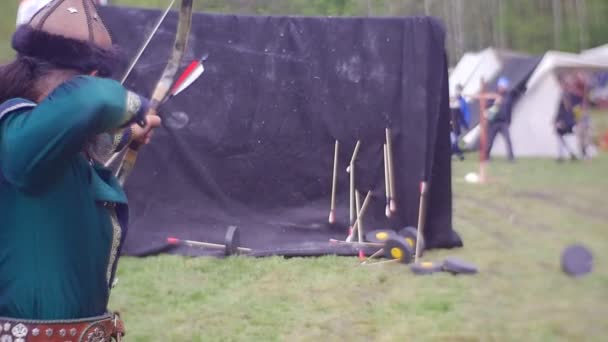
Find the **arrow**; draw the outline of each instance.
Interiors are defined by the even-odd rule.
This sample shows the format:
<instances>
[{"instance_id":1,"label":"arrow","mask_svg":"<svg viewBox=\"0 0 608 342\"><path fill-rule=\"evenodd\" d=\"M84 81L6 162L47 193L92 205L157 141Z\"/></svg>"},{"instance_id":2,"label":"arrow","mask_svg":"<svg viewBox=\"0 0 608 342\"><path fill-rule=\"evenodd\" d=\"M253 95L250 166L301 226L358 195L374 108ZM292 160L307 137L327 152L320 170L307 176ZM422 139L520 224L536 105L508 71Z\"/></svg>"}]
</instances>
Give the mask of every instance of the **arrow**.
<instances>
[{"instance_id":1,"label":"arrow","mask_svg":"<svg viewBox=\"0 0 608 342\"><path fill-rule=\"evenodd\" d=\"M208 54L206 54L199 60L191 62L189 66L185 70L175 83L171 90L168 98L175 96L182 92L195 82L203 73L205 70L203 63L208 57Z\"/></svg>"}]
</instances>

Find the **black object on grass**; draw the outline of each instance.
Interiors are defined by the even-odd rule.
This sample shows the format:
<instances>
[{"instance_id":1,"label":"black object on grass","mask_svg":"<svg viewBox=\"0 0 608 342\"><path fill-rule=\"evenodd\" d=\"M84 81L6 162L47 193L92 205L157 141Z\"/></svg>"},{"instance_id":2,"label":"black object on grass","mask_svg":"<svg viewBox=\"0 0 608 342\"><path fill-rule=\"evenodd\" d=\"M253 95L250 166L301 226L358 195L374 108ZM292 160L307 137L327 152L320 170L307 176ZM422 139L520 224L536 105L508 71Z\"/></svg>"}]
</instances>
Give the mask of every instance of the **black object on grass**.
<instances>
[{"instance_id":1,"label":"black object on grass","mask_svg":"<svg viewBox=\"0 0 608 342\"><path fill-rule=\"evenodd\" d=\"M461 259L454 257L449 257L444 260L443 266L443 270L449 272L453 274L475 274L479 271L476 266Z\"/></svg>"},{"instance_id":2,"label":"black object on grass","mask_svg":"<svg viewBox=\"0 0 608 342\"><path fill-rule=\"evenodd\" d=\"M409 264L412 260L414 256L414 250L406 240L403 237L397 236L390 239L385 243L384 249L385 257L389 259L395 259L402 263Z\"/></svg>"},{"instance_id":3,"label":"black object on grass","mask_svg":"<svg viewBox=\"0 0 608 342\"><path fill-rule=\"evenodd\" d=\"M415 251L417 240L417 230L416 228L411 226L407 226L399 231L398 234L399 235L405 238L407 242L411 245L411 246ZM424 247L424 242L423 238L420 242L421 246L420 250L422 255L425 245Z\"/></svg>"},{"instance_id":4,"label":"black object on grass","mask_svg":"<svg viewBox=\"0 0 608 342\"><path fill-rule=\"evenodd\" d=\"M563 272L570 276L577 277L582 276L592 271L593 259L592 253L589 249L584 246L580 245L571 245L563 251L561 258L561 265Z\"/></svg>"}]
</instances>

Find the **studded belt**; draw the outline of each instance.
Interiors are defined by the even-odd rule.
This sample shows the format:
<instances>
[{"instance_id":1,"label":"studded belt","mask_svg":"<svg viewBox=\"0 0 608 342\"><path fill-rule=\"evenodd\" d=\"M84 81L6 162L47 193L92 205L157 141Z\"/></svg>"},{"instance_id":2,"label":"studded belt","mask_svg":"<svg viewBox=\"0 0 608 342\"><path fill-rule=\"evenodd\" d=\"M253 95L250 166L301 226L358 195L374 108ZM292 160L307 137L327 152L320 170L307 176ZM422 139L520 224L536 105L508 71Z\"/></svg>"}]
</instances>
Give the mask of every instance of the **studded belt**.
<instances>
[{"instance_id":1,"label":"studded belt","mask_svg":"<svg viewBox=\"0 0 608 342\"><path fill-rule=\"evenodd\" d=\"M23 320L0 317L0 342L111 342L113 337L116 341L120 341L125 332L123 323L118 314L106 314L108 315L79 320L44 321L32 320Z\"/></svg>"}]
</instances>

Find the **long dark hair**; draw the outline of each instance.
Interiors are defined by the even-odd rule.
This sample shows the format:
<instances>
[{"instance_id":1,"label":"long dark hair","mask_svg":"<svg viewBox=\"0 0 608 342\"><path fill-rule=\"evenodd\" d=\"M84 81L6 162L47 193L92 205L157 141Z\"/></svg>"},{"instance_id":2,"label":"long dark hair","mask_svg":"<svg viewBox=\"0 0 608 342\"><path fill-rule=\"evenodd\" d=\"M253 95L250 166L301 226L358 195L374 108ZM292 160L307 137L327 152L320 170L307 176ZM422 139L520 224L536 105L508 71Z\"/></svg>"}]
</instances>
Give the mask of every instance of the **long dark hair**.
<instances>
[{"instance_id":1,"label":"long dark hair","mask_svg":"<svg viewBox=\"0 0 608 342\"><path fill-rule=\"evenodd\" d=\"M42 90L39 85L39 81L47 75L53 70L58 69L54 64L35 58L24 56L18 56L13 62L6 64L0 66L0 104L12 98L23 98L35 102L39 99Z\"/></svg>"}]
</instances>

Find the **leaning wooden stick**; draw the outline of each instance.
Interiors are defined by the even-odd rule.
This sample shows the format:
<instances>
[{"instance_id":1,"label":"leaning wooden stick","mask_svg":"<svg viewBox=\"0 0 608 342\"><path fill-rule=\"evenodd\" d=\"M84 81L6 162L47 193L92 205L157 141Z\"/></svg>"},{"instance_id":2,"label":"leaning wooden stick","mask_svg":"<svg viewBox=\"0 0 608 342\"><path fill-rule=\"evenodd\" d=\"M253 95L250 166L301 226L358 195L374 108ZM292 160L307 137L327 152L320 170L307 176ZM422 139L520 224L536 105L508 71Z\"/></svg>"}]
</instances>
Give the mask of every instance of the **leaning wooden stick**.
<instances>
[{"instance_id":1,"label":"leaning wooden stick","mask_svg":"<svg viewBox=\"0 0 608 342\"><path fill-rule=\"evenodd\" d=\"M346 170L348 172L350 172L351 166L355 161L357 157L361 143L359 139L357 142L353 153L349 165Z\"/></svg>"},{"instance_id":2,"label":"leaning wooden stick","mask_svg":"<svg viewBox=\"0 0 608 342\"><path fill-rule=\"evenodd\" d=\"M383 147L384 159L384 167L385 183L386 205L385 214L387 218L391 218L390 202L391 198L390 189L390 182L388 170L388 169L387 147L385 143Z\"/></svg>"},{"instance_id":3,"label":"leaning wooden stick","mask_svg":"<svg viewBox=\"0 0 608 342\"><path fill-rule=\"evenodd\" d=\"M365 263L362 265L372 266L370 265L375 265L386 264L391 263L400 262L400 259L390 259L392 260L378 261L380 262L370 263Z\"/></svg>"},{"instance_id":4,"label":"leaning wooden stick","mask_svg":"<svg viewBox=\"0 0 608 342\"><path fill-rule=\"evenodd\" d=\"M360 214L356 219L353 225L353 227L358 227L360 222L364 216L370 201L371 197L372 191L368 191L368 192L360 210ZM355 232L353 230L351 235L347 237L346 241L347 241L351 242Z\"/></svg>"},{"instance_id":5,"label":"leaning wooden stick","mask_svg":"<svg viewBox=\"0 0 608 342\"><path fill-rule=\"evenodd\" d=\"M358 235L358 242L361 243L363 242L363 220L359 220L356 228ZM360 201L360 193L356 190L355 189L356 209L357 217L360 217L361 204ZM361 249L359 249L359 257L361 261L365 258L364 251Z\"/></svg>"},{"instance_id":6,"label":"leaning wooden stick","mask_svg":"<svg viewBox=\"0 0 608 342\"><path fill-rule=\"evenodd\" d=\"M395 212L397 210L396 201L395 181L394 174L394 167L393 152L391 138L391 133L390 128L386 128L386 139L387 149L388 169L390 189L391 198L389 203L389 207L391 212Z\"/></svg>"},{"instance_id":7,"label":"leaning wooden stick","mask_svg":"<svg viewBox=\"0 0 608 342\"><path fill-rule=\"evenodd\" d=\"M384 249L382 248L380 249L374 253L366 259L359 264L362 265L366 264L374 258L380 256L378 255L382 255L384 253Z\"/></svg>"},{"instance_id":8,"label":"leaning wooden stick","mask_svg":"<svg viewBox=\"0 0 608 342\"><path fill-rule=\"evenodd\" d=\"M420 187L420 196L419 211L418 224L416 245L415 258L415 263L418 263L421 252L421 247L424 236L423 234L425 225L426 217L426 201L428 190L428 184L426 181L422 181Z\"/></svg>"},{"instance_id":9,"label":"leaning wooden stick","mask_svg":"<svg viewBox=\"0 0 608 342\"><path fill-rule=\"evenodd\" d=\"M329 218L328 220L330 224L334 224L336 219L335 215L336 193L337 181L338 165L339 143L337 139L335 142L334 161L333 169L332 186L331 200Z\"/></svg>"}]
</instances>

